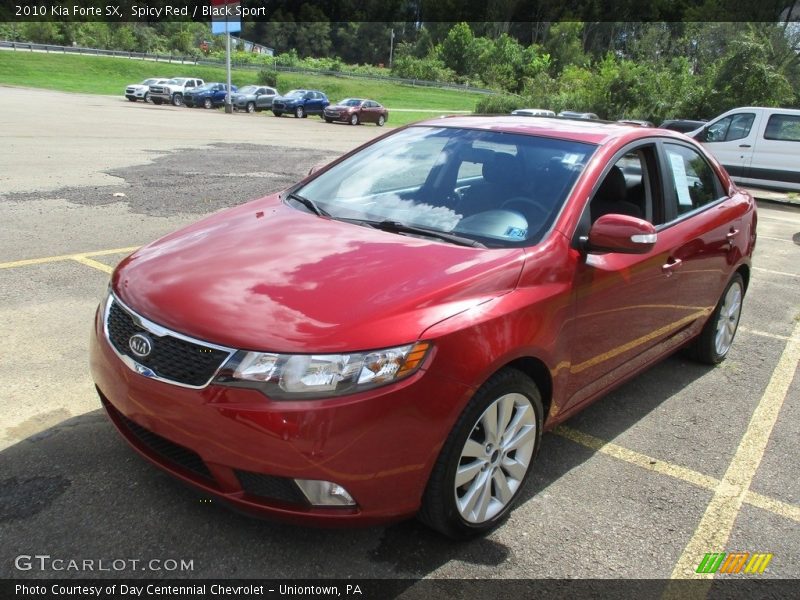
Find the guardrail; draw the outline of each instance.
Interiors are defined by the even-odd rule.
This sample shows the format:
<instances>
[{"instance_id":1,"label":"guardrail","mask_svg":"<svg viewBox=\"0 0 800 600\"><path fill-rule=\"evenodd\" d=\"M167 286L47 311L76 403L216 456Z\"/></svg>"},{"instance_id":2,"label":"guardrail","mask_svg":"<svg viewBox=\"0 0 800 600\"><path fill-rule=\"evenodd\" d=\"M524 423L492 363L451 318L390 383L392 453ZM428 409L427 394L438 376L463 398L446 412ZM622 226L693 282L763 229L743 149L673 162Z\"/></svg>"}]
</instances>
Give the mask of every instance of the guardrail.
<instances>
[{"instance_id":1,"label":"guardrail","mask_svg":"<svg viewBox=\"0 0 800 600\"><path fill-rule=\"evenodd\" d=\"M100 49L72 46L64 46L0 40L0 49L21 50L36 52L74 54L93 56L106 56L160 62L206 66L225 67L225 62L220 60L182 56ZM414 86L458 90L483 94L496 94L496 91L461 84L360 73L350 71L311 69L277 64L257 64L232 61L232 68L258 71L266 68L282 72L289 72L375 80Z\"/></svg>"}]
</instances>

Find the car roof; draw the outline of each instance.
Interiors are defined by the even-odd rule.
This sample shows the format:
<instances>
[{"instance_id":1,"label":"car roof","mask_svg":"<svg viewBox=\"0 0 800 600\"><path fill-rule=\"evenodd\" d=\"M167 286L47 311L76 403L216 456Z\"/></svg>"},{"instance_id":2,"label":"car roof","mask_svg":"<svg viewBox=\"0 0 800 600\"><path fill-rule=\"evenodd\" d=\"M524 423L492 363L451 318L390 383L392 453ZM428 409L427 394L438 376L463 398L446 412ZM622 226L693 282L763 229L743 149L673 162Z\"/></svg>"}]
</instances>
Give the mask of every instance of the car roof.
<instances>
[{"instance_id":1,"label":"car roof","mask_svg":"<svg viewBox=\"0 0 800 600\"><path fill-rule=\"evenodd\" d=\"M477 115L479 116L451 116L428 120L416 123L411 126L451 127L550 137L601 145L611 140L626 137L631 139L661 135L683 139L684 137L672 131L598 120L561 118L555 117L540 117L533 119L523 116L504 115L500 116Z\"/></svg>"}]
</instances>

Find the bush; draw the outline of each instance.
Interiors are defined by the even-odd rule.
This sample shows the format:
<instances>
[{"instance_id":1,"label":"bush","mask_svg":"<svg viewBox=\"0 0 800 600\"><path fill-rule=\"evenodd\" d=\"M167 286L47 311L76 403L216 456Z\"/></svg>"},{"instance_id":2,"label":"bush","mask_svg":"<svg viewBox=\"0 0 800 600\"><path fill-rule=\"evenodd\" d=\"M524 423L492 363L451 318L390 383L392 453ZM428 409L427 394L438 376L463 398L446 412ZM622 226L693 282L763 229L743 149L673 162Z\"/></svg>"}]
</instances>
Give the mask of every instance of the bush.
<instances>
[{"instance_id":1,"label":"bush","mask_svg":"<svg viewBox=\"0 0 800 600\"><path fill-rule=\"evenodd\" d=\"M524 101L521 97L515 96L494 94L484 96L476 102L475 112L479 114L509 114L514 110L523 107Z\"/></svg>"},{"instance_id":2,"label":"bush","mask_svg":"<svg viewBox=\"0 0 800 600\"><path fill-rule=\"evenodd\" d=\"M268 68L264 68L259 71L257 79L258 83L262 85L266 85L277 89L278 83L278 73L274 69Z\"/></svg>"}]
</instances>

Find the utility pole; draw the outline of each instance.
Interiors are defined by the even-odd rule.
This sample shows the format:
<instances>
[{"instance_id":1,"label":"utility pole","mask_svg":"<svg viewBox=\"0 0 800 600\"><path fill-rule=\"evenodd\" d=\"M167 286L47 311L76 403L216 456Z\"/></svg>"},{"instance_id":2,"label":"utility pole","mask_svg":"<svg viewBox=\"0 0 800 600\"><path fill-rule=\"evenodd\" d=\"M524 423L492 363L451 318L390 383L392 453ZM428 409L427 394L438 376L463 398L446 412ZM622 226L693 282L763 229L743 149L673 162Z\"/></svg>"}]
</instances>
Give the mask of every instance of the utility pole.
<instances>
[{"instance_id":1,"label":"utility pole","mask_svg":"<svg viewBox=\"0 0 800 600\"><path fill-rule=\"evenodd\" d=\"M393 68L392 67L393 57L393 46L394 36L395 38L393 27L390 31L390 48L389 65L389 69Z\"/></svg>"}]
</instances>

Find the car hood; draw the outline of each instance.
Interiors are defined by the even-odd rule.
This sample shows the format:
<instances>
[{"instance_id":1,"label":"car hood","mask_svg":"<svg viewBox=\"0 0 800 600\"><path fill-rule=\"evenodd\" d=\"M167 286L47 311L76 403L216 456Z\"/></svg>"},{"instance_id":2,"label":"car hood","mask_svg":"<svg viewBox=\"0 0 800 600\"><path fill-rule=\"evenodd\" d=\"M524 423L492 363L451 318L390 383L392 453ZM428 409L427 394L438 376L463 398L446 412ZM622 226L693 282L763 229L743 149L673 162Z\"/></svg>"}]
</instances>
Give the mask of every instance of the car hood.
<instances>
[{"instance_id":1,"label":"car hood","mask_svg":"<svg viewBox=\"0 0 800 600\"><path fill-rule=\"evenodd\" d=\"M348 106L344 105L340 105L336 104L338 105L329 105L327 108L331 110L347 111L348 110L357 110L359 107Z\"/></svg>"},{"instance_id":2,"label":"car hood","mask_svg":"<svg viewBox=\"0 0 800 600\"><path fill-rule=\"evenodd\" d=\"M429 326L514 289L525 258L521 249L479 249L395 234L317 216L281 203L277 194L216 214L140 249L121 263L113 275L113 289L123 302L148 319L179 332L214 343L242 349L284 352L328 352L366 350L414 342Z\"/></svg>"},{"instance_id":3,"label":"car hood","mask_svg":"<svg viewBox=\"0 0 800 600\"><path fill-rule=\"evenodd\" d=\"M303 100L303 97L289 96L285 97L281 96L275 96L273 100L274 101L281 101L287 103L299 102Z\"/></svg>"}]
</instances>

